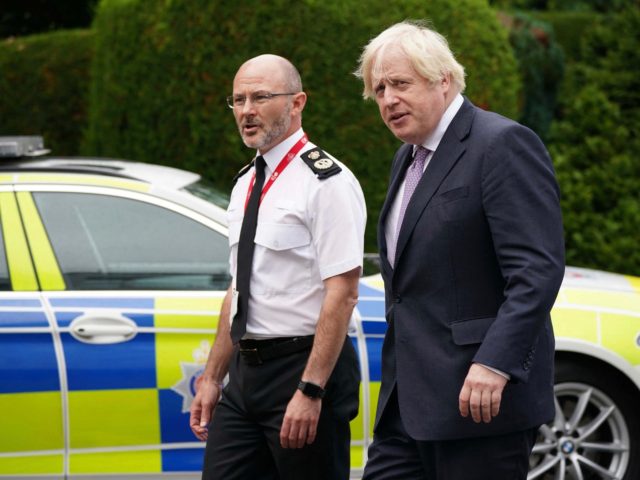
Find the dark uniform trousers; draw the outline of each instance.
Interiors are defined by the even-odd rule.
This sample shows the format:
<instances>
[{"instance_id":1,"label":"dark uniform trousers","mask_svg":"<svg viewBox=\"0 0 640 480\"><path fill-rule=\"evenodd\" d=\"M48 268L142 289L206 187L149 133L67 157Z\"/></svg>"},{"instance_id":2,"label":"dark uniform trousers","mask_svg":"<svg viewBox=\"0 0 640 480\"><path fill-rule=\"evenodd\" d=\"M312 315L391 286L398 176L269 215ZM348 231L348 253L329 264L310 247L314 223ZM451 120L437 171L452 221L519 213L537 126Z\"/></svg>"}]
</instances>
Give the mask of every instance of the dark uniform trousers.
<instances>
[{"instance_id":1,"label":"dark uniform trousers","mask_svg":"<svg viewBox=\"0 0 640 480\"><path fill-rule=\"evenodd\" d=\"M349 421L357 415L359 404L359 392L360 374L357 356L351 340L347 338L333 372L325 388L326 394L322 401L322 407L315 442L300 449L283 449L280 445L280 431L286 408L296 390L309 356L310 348L255 365L248 364L236 348L233 354L229 370L229 381L215 410L210 424L202 480L345 480L349 478L350 453L350 434Z\"/></svg>"},{"instance_id":2,"label":"dark uniform trousers","mask_svg":"<svg viewBox=\"0 0 640 480\"><path fill-rule=\"evenodd\" d=\"M394 389L377 426L373 441L368 452L369 457L362 480L526 480L528 471L528 459L536 439L537 428L502 435L439 441L416 441L409 436L402 423L398 406L397 391Z\"/></svg>"}]
</instances>

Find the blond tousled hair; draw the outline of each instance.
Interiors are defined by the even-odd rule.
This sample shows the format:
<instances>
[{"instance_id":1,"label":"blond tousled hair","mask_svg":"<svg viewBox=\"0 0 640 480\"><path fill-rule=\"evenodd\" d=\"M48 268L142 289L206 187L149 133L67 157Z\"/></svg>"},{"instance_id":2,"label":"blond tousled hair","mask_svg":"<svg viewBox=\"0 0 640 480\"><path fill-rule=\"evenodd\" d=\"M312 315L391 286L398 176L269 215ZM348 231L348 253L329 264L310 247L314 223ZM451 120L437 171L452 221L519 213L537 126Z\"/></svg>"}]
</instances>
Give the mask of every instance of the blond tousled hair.
<instances>
[{"instance_id":1,"label":"blond tousled hair","mask_svg":"<svg viewBox=\"0 0 640 480\"><path fill-rule=\"evenodd\" d=\"M354 73L357 77L362 79L364 84L363 98L367 99L375 97L373 82L377 79L384 77L383 60L387 50L398 48L405 54L418 74L432 83L438 82L443 75L450 74L452 84L459 92L463 92L465 88L465 76L464 67L457 62L444 36L427 26L425 22L417 21L404 21L391 26L374 38L366 45L360 58L358 68Z\"/></svg>"}]
</instances>

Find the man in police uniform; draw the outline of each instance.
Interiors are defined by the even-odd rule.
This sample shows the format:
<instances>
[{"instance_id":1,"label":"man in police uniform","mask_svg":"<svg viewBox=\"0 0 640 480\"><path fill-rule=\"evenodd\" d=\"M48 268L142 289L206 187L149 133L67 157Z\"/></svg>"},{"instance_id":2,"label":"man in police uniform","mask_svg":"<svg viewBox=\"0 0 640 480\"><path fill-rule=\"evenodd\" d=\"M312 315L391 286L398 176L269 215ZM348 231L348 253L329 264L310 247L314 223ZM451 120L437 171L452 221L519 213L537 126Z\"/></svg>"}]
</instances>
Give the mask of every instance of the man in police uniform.
<instances>
[{"instance_id":1,"label":"man in police uniform","mask_svg":"<svg viewBox=\"0 0 640 480\"><path fill-rule=\"evenodd\" d=\"M350 421L358 413L359 365L347 331L358 294L358 281L362 263L366 211L362 191L355 177L345 166L309 142L302 128L301 115L307 99L297 69L286 59L272 55L261 55L242 64L235 77L232 96L228 98L244 143L257 151L257 158L237 175L228 210L231 271L234 279L223 301L216 339L191 408L190 426L197 437L207 441L203 479L300 479L345 479L349 477ZM251 231L250 217L259 204L256 224ZM229 371L229 383L222 391L222 380Z\"/></svg>"}]
</instances>

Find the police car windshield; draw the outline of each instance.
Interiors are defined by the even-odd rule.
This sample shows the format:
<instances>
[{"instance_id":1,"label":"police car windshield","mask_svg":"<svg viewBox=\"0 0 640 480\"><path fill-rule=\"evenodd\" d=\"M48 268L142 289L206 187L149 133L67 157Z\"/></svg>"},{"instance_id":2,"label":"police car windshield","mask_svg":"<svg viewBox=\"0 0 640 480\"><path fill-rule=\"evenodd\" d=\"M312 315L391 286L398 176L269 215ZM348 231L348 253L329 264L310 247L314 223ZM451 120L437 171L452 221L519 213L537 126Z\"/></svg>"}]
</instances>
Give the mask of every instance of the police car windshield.
<instances>
[{"instance_id":1,"label":"police car windshield","mask_svg":"<svg viewBox=\"0 0 640 480\"><path fill-rule=\"evenodd\" d=\"M200 179L200 180L185 187L183 189L198 197L216 205L226 210L229 204L229 195L224 193L219 190L210 182L204 179Z\"/></svg>"}]
</instances>

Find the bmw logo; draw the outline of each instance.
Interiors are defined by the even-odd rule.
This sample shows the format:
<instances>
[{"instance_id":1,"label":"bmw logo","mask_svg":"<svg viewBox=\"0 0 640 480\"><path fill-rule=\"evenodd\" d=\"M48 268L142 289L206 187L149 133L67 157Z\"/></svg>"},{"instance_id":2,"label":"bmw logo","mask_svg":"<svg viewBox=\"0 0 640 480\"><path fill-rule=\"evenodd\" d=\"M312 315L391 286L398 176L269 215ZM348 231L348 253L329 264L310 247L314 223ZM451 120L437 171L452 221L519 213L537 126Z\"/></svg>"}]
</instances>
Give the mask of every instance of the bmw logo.
<instances>
[{"instance_id":1,"label":"bmw logo","mask_svg":"<svg viewBox=\"0 0 640 480\"><path fill-rule=\"evenodd\" d=\"M567 441L562 442L561 449L564 454L572 454L575 449L573 442L567 440Z\"/></svg>"}]
</instances>

